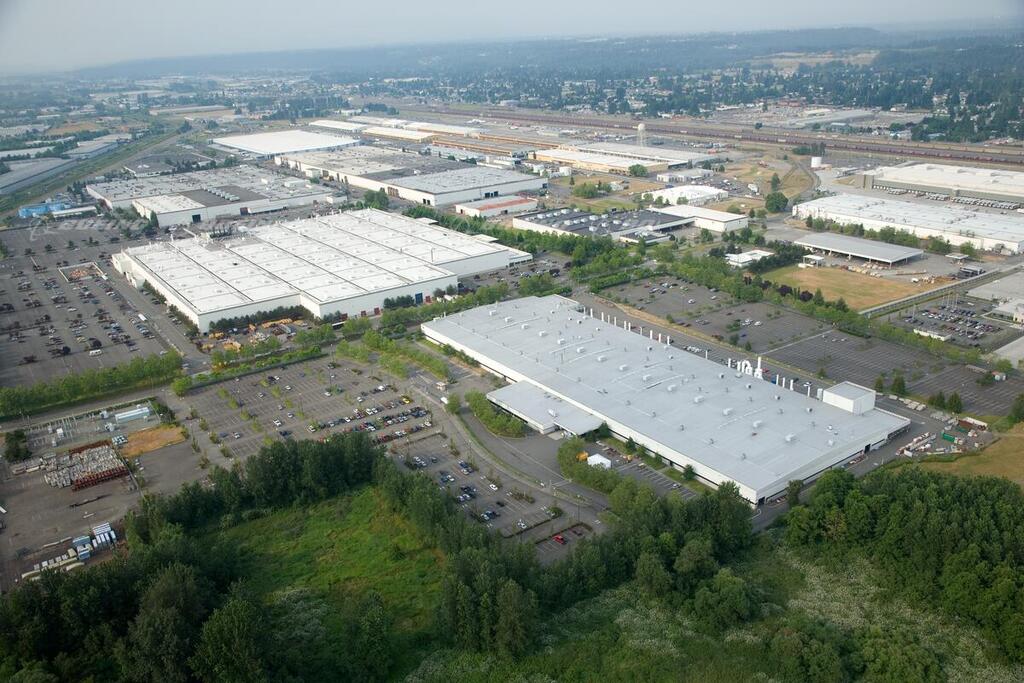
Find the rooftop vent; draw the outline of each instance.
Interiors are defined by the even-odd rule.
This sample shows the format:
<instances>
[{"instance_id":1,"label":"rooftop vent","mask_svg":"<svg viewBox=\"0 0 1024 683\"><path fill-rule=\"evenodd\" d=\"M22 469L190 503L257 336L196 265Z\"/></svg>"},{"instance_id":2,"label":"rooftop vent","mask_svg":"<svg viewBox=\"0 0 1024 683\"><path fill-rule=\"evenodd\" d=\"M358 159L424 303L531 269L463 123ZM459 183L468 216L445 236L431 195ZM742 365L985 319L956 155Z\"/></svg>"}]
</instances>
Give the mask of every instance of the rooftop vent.
<instances>
[{"instance_id":1,"label":"rooftop vent","mask_svg":"<svg viewBox=\"0 0 1024 683\"><path fill-rule=\"evenodd\" d=\"M720 379L724 379L724 373L718 373L718 378Z\"/></svg>"},{"instance_id":2,"label":"rooftop vent","mask_svg":"<svg viewBox=\"0 0 1024 683\"><path fill-rule=\"evenodd\" d=\"M756 428L760 428L764 423L763 420L755 420L752 424L753 428L758 429Z\"/></svg>"},{"instance_id":3,"label":"rooftop vent","mask_svg":"<svg viewBox=\"0 0 1024 683\"><path fill-rule=\"evenodd\" d=\"M628 368L629 367L625 364L623 364L618 367L619 371L622 372L626 371Z\"/></svg>"},{"instance_id":4,"label":"rooftop vent","mask_svg":"<svg viewBox=\"0 0 1024 683\"><path fill-rule=\"evenodd\" d=\"M585 349L584 347L577 347L576 350L577 353L580 354L584 353Z\"/></svg>"},{"instance_id":5,"label":"rooftop vent","mask_svg":"<svg viewBox=\"0 0 1024 683\"><path fill-rule=\"evenodd\" d=\"M809 415L813 410L813 408L811 407L806 407L806 411Z\"/></svg>"},{"instance_id":6,"label":"rooftop vent","mask_svg":"<svg viewBox=\"0 0 1024 683\"><path fill-rule=\"evenodd\" d=\"M734 410L730 407L726 407L728 408L723 409L722 414L725 416L729 416L733 411Z\"/></svg>"},{"instance_id":7,"label":"rooftop vent","mask_svg":"<svg viewBox=\"0 0 1024 683\"><path fill-rule=\"evenodd\" d=\"M703 396L697 395L699 396L695 396L693 400L695 404L699 404L703 402Z\"/></svg>"},{"instance_id":8,"label":"rooftop vent","mask_svg":"<svg viewBox=\"0 0 1024 683\"><path fill-rule=\"evenodd\" d=\"M670 392L674 392L676 388L676 385L672 384L670 384L669 386L668 384L667 391Z\"/></svg>"},{"instance_id":9,"label":"rooftop vent","mask_svg":"<svg viewBox=\"0 0 1024 683\"><path fill-rule=\"evenodd\" d=\"M787 443L791 443L795 441L796 437L794 434L790 433L785 436L785 440Z\"/></svg>"},{"instance_id":10,"label":"rooftop vent","mask_svg":"<svg viewBox=\"0 0 1024 683\"><path fill-rule=\"evenodd\" d=\"M528 329L529 325L526 323L522 323L521 325L521 329L526 330L524 329Z\"/></svg>"},{"instance_id":11,"label":"rooftop vent","mask_svg":"<svg viewBox=\"0 0 1024 683\"><path fill-rule=\"evenodd\" d=\"M598 362L603 362L606 360L606 356L602 355L600 355L596 357Z\"/></svg>"},{"instance_id":12,"label":"rooftop vent","mask_svg":"<svg viewBox=\"0 0 1024 683\"><path fill-rule=\"evenodd\" d=\"M542 330L538 332L538 336L540 337L544 337L547 336L547 331Z\"/></svg>"}]
</instances>

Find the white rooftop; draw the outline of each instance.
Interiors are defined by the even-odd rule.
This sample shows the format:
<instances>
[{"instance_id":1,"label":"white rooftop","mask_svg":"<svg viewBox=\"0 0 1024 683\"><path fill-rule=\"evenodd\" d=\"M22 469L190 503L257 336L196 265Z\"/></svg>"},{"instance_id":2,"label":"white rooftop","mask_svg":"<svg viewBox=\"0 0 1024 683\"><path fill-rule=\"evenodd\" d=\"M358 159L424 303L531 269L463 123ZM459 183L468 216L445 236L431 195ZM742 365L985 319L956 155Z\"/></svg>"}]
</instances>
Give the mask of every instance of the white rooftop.
<instances>
[{"instance_id":1,"label":"white rooftop","mask_svg":"<svg viewBox=\"0 0 1024 683\"><path fill-rule=\"evenodd\" d=\"M822 198L799 204L793 210L805 216L807 212L826 212L839 222L855 223L865 219L884 223L893 227L913 226L945 233L1003 241L1014 246L1024 241L1024 214L984 212L947 204L929 204L847 194L842 194Z\"/></svg>"},{"instance_id":2,"label":"white rooftop","mask_svg":"<svg viewBox=\"0 0 1024 683\"><path fill-rule=\"evenodd\" d=\"M433 194L443 194L499 185L517 183L532 179L535 177L513 171L472 165L461 168L456 168L435 173L424 174L392 179L388 182L394 185Z\"/></svg>"},{"instance_id":3,"label":"white rooftop","mask_svg":"<svg viewBox=\"0 0 1024 683\"><path fill-rule=\"evenodd\" d=\"M630 165L647 163L650 164L661 164L665 163L651 158L645 158L627 157L577 149L567 149L560 148L540 150L537 152L538 158L542 157L560 163L577 163L601 166L626 170Z\"/></svg>"},{"instance_id":4,"label":"white rooftop","mask_svg":"<svg viewBox=\"0 0 1024 683\"><path fill-rule=\"evenodd\" d=\"M164 195L172 195L209 188L233 187L241 189L271 199L281 199L309 194L320 194L324 192L323 187L314 187L307 181L255 166L241 165L230 167L149 177L126 179L88 185L89 190L112 202Z\"/></svg>"},{"instance_id":5,"label":"white rooftop","mask_svg":"<svg viewBox=\"0 0 1024 683\"><path fill-rule=\"evenodd\" d=\"M654 199L660 197L672 204L678 202L680 198L684 198L690 203L709 201L727 197L728 193L723 190L714 187L698 185L683 185L655 190L650 193Z\"/></svg>"},{"instance_id":6,"label":"white rooftop","mask_svg":"<svg viewBox=\"0 0 1024 683\"><path fill-rule=\"evenodd\" d=\"M698 163L715 158L706 153L654 146L645 146L608 142L598 142L579 146L581 150L626 157L652 159L673 166Z\"/></svg>"},{"instance_id":7,"label":"white rooftop","mask_svg":"<svg viewBox=\"0 0 1024 683\"><path fill-rule=\"evenodd\" d=\"M762 495L782 490L788 480L812 475L906 425L907 419L876 409L858 415L772 384L587 315L577 302L558 296L521 298L438 318L423 325L424 332L452 339L513 377L518 377L614 426L618 424L658 445L660 455L681 454Z\"/></svg>"},{"instance_id":8,"label":"white rooftop","mask_svg":"<svg viewBox=\"0 0 1024 683\"><path fill-rule=\"evenodd\" d=\"M728 222L747 219L747 216L743 214L738 214L690 205L673 205L661 207L652 206L650 210L686 218L690 217L694 217L723 222Z\"/></svg>"},{"instance_id":9,"label":"white rooftop","mask_svg":"<svg viewBox=\"0 0 1024 683\"><path fill-rule=\"evenodd\" d=\"M130 248L125 251L175 290L200 314L248 303L266 301L301 292L320 304L406 285L451 277L446 265L466 258L503 251L504 247L481 242L465 235L399 215L367 209L319 217L239 229L240 236L222 240L199 238L160 242Z\"/></svg>"},{"instance_id":10,"label":"white rooftop","mask_svg":"<svg viewBox=\"0 0 1024 683\"><path fill-rule=\"evenodd\" d=\"M340 121L334 120L322 119L314 121L309 124L311 126L351 132L356 132L366 128L365 124L354 123L349 121Z\"/></svg>"},{"instance_id":11,"label":"white rooftop","mask_svg":"<svg viewBox=\"0 0 1024 683\"><path fill-rule=\"evenodd\" d=\"M1008 170L926 163L892 167L881 167L867 173L875 176L876 181L890 180L895 182L989 193L996 193L1019 196L1024 200L1024 172Z\"/></svg>"},{"instance_id":12,"label":"white rooftop","mask_svg":"<svg viewBox=\"0 0 1024 683\"><path fill-rule=\"evenodd\" d=\"M362 130L361 133L367 135L416 142L423 142L428 141L435 137L436 133L425 131L410 130L402 128L395 128L384 126L370 126Z\"/></svg>"},{"instance_id":13,"label":"white rooftop","mask_svg":"<svg viewBox=\"0 0 1024 683\"><path fill-rule=\"evenodd\" d=\"M302 130L285 130L279 131L216 138L211 141L216 144L263 156L269 156L294 152L336 148L359 144L357 139L310 132Z\"/></svg>"}]
</instances>

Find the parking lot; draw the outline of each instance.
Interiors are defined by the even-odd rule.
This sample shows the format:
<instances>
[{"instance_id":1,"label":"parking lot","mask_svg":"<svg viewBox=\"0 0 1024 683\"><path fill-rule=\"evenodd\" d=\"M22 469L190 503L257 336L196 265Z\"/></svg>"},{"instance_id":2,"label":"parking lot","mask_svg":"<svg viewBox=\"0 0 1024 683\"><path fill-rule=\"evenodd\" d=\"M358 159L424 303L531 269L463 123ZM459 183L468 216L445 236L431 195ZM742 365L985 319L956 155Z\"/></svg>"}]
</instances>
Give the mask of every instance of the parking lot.
<instances>
[{"instance_id":1,"label":"parking lot","mask_svg":"<svg viewBox=\"0 0 1024 683\"><path fill-rule=\"evenodd\" d=\"M432 429L430 414L382 378L341 359L321 358L205 387L188 395L187 399L200 419L199 429L206 432L232 457L245 458L257 452L261 447L281 438L319 438L348 431L366 431L377 441L384 443Z\"/></svg>"},{"instance_id":2,"label":"parking lot","mask_svg":"<svg viewBox=\"0 0 1024 683\"><path fill-rule=\"evenodd\" d=\"M906 329L926 331L949 338L949 342L965 348L973 348L989 351L1000 347L1020 337L1021 331L1007 324L1002 323L986 315L995 307L991 302L968 298L961 294L953 293L942 298L887 315L888 322Z\"/></svg>"},{"instance_id":3,"label":"parking lot","mask_svg":"<svg viewBox=\"0 0 1024 683\"><path fill-rule=\"evenodd\" d=\"M1005 381L982 387L978 382L980 374L962 365L954 364L917 349L877 339L865 339L830 330L783 348L771 354L777 360L814 374L823 369L828 377L873 387L878 376L884 372L889 381L895 372L903 373L909 392L926 397L941 391L947 396L954 392L959 393L967 411L983 415L1006 414L1014 398L1024 391L1024 380L1017 376L1011 376Z\"/></svg>"},{"instance_id":4,"label":"parking lot","mask_svg":"<svg viewBox=\"0 0 1024 683\"><path fill-rule=\"evenodd\" d=\"M66 374L125 363L135 356L159 353L168 350L132 300L141 295L126 293L133 289L117 277L111 277L110 252L118 247L97 239L92 246L82 242L77 230L67 233L77 238L63 236L62 241L33 239L33 230L14 230L3 233L2 240L12 255L0 264L0 383L4 385L30 384ZM30 249L33 254L26 256L25 249Z\"/></svg>"},{"instance_id":5,"label":"parking lot","mask_svg":"<svg viewBox=\"0 0 1024 683\"><path fill-rule=\"evenodd\" d=\"M397 460L408 469L421 472L432 479L456 501L469 517L508 538L524 535L535 539L537 534L553 533L560 522L571 518L570 510L558 512L551 496L528 488L515 481L508 481L485 463L477 461L472 455L455 448L438 433L430 437L412 441L406 446L399 444L393 449Z\"/></svg>"},{"instance_id":6,"label":"parking lot","mask_svg":"<svg viewBox=\"0 0 1024 683\"><path fill-rule=\"evenodd\" d=\"M641 280L603 290L601 295L612 300L630 305L663 318L670 316L681 324L689 324L699 328L703 326L705 316L732 306L735 302L730 295L695 284L689 283L682 279L668 276Z\"/></svg>"}]
</instances>

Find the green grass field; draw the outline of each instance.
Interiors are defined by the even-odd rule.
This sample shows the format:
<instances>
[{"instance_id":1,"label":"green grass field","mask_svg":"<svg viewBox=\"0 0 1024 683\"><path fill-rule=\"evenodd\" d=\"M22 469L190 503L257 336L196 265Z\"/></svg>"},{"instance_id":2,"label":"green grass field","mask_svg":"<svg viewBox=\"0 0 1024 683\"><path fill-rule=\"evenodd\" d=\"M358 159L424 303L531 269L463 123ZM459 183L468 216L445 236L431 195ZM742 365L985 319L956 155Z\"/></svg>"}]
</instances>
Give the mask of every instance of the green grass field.
<instances>
[{"instance_id":1,"label":"green grass field","mask_svg":"<svg viewBox=\"0 0 1024 683\"><path fill-rule=\"evenodd\" d=\"M402 671L415 664L431 646L433 639L429 631L433 611L438 599L445 558L437 548L424 543L410 523L390 510L382 496L371 487L353 495L340 497L308 508L283 510L257 520L242 523L215 535L238 544L242 549L245 563L244 572L254 589L266 596L296 588L310 589L319 594L341 615L347 614L367 589L380 592L393 618L397 652L403 655L392 671Z\"/></svg>"}]
</instances>

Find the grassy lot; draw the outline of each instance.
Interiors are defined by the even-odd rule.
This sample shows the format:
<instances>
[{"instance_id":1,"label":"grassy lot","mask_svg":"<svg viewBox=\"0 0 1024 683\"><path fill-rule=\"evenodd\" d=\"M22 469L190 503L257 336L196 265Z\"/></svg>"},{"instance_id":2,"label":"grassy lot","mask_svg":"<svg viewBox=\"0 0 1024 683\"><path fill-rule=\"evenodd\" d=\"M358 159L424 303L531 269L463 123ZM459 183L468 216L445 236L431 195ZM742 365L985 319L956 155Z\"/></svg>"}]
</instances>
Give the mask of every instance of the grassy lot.
<instances>
[{"instance_id":1,"label":"grassy lot","mask_svg":"<svg viewBox=\"0 0 1024 683\"><path fill-rule=\"evenodd\" d=\"M260 519L240 524L216 533L242 547L245 565L244 572L259 593L269 595L299 588L310 589L318 593L341 615L347 614L366 590L376 590L381 594L395 621L396 652L402 654L393 671L403 671L414 665L432 646L431 619L439 595L444 557L436 547L426 544L408 521L390 510L381 494L372 488L306 508L282 510ZM339 629L343 619L331 624Z\"/></svg>"},{"instance_id":2,"label":"grassy lot","mask_svg":"<svg viewBox=\"0 0 1024 683\"><path fill-rule=\"evenodd\" d=\"M964 476L996 476L1006 478L1024 487L1024 423L1008 431L996 442L977 454L962 455L951 462L921 462L920 467L939 472Z\"/></svg>"},{"instance_id":3,"label":"grassy lot","mask_svg":"<svg viewBox=\"0 0 1024 683\"><path fill-rule=\"evenodd\" d=\"M923 291L930 286L923 284L916 284L883 278L876 278L863 274L836 268L800 268L794 265L765 273L764 278L776 284L785 284L813 292L820 287L825 298L829 300L843 298L851 309L859 310L894 300Z\"/></svg>"}]
</instances>

